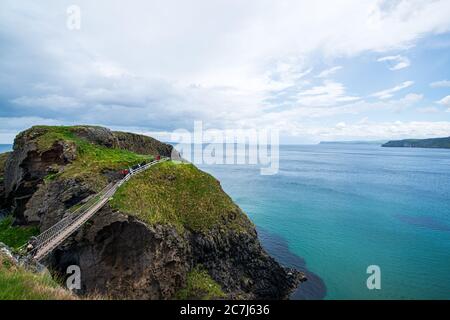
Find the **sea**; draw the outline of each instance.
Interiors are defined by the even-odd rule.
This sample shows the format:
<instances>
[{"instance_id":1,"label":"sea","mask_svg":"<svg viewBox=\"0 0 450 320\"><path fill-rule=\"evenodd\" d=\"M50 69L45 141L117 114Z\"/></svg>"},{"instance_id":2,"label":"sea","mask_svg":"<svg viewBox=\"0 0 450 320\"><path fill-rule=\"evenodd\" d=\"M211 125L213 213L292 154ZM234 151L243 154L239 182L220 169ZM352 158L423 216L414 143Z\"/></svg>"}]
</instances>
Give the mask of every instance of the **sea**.
<instances>
[{"instance_id":1,"label":"sea","mask_svg":"<svg viewBox=\"0 0 450 320\"><path fill-rule=\"evenodd\" d=\"M257 227L259 237L266 251L285 266L297 268L307 275L308 281L300 285L292 295L291 299L450 299L450 149L389 148L368 144L320 144L316 145L280 145L280 160L278 174L262 176L258 165L197 165L220 180L222 187L245 212ZM11 150L11 145L0 145L0 152ZM368 278L373 285L373 276L376 276L377 287L367 286ZM370 266L376 266L378 271L375 275Z\"/></svg>"},{"instance_id":2,"label":"sea","mask_svg":"<svg viewBox=\"0 0 450 320\"><path fill-rule=\"evenodd\" d=\"M256 226L264 248L283 265L296 268L305 272L308 278L292 295L291 299L450 299L450 149L386 148L371 144L319 144L311 145L280 146L279 172L274 175L261 175L258 166L240 165L201 165L201 169L211 174L221 181L222 187L247 214ZM376 266L377 271L375 275L371 266Z\"/></svg>"},{"instance_id":3,"label":"sea","mask_svg":"<svg viewBox=\"0 0 450 320\"><path fill-rule=\"evenodd\" d=\"M13 146L9 144L0 144L0 153L11 151L12 151L12 148Z\"/></svg>"}]
</instances>

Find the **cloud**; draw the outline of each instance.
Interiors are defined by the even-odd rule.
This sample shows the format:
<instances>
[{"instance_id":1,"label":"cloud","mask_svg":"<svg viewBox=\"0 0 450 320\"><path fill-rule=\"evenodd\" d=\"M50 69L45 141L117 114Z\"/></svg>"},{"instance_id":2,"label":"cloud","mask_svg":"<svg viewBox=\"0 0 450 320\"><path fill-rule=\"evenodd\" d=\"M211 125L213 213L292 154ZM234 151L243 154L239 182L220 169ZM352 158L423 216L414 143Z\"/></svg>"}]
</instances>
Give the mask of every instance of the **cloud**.
<instances>
[{"instance_id":1,"label":"cloud","mask_svg":"<svg viewBox=\"0 0 450 320\"><path fill-rule=\"evenodd\" d=\"M446 107L450 107L450 95L447 96L438 101L437 102L437 103Z\"/></svg>"},{"instance_id":2,"label":"cloud","mask_svg":"<svg viewBox=\"0 0 450 320\"><path fill-rule=\"evenodd\" d=\"M415 83L412 81L405 81L405 82L392 88L380 91L373 94L371 95L374 97L376 97L380 99L387 99L393 97L395 93L409 87L413 85Z\"/></svg>"},{"instance_id":3,"label":"cloud","mask_svg":"<svg viewBox=\"0 0 450 320\"><path fill-rule=\"evenodd\" d=\"M419 108L417 109L420 113L429 114L438 113L440 110L438 108L431 106L427 107Z\"/></svg>"},{"instance_id":4,"label":"cloud","mask_svg":"<svg viewBox=\"0 0 450 320\"><path fill-rule=\"evenodd\" d=\"M344 5L326 0L308 1L287 1L285 5L269 0L232 1L220 0L213 3L206 1L183 2L170 0L164 2L136 0L125 6L104 0L93 1L81 0L76 2L81 8L81 30L75 31L67 30L65 18L68 2L47 1L40 3L29 0L1 0L0 5L0 90L1 116L12 119L27 117L27 124L36 124L40 121L52 121L56 123L87 123L126 128L144 132L164 132L179 128L190 128L194 120L201 119L210 126L219 128L276 123L285 128L296 128L300 119L322 118L334 115L351 114L374 107L358 97L362 94L354 89L351 83L325 80L341 69L339 65L321 72L317 78L312 73L318 66L331 65L339 59L351 59L364 53L394 52L413 47L418 40L430 35L441 34L450 31L450 1L395 1L347 0ZM393 88L380 95L380 99L389 99L400 89ZM375 105L381 108L394 108L389 101L380 101Z\"/></svg>"},{"instance_id":5,"label":"cloud","mask_svg":"<svg viewBox=\"0 0 450 320\"><path fill-rule=\"evenodd\" d=\"M438 81L430 83L430 87L435 88L450 88L450 81L448 80L441 80L443 81Z\"/></svg>"},{"instance_id":6,"label":"cloud","mask_svg":"<svg viewBox=\"0 0 450 320\"><path fill-rule=\"evenodd\" d=\"M400 55L395 55L397 56L386 56L378 59L377 61L380 62L385 62L389 64L389 70L394 71L400 70L409 67L411 64L410 60L406 57L404 57Z\"/></svg>"},{"instance_id":7,"label":"cloud","mask_svg":"<svg viewBox=\"0 0 450 320\"><path fill-rule=\"evenodd\" d=\"M359 100L360 98L356 96L350 96L346 94L346 89L344 85L340 83L328 80L327 80L321 85L312 87L308 89L300 91L297 95L296 101L297 105L301 105L313 107L318 107L333 106L339 104L346 103Z\"/></svg>"},{"instance_id":8,"label":"cloud","mask_svg":"<svg viewBox=\"0 0 450 320\"><path fill-rule=\"evenodd\" d=\"M327 78L334 74L338 71L342 69L344 67L340 66L336 66L322 71L319 75L316 76L319 78Z\"/></svg>"},{"instance_id":9,"label":"cloud","mask_svg":"<svg viewBox=\"0 0 450 320\"><path fill-rule=\"evenodd\" d=\"M71 97L62 96L54 94L44 96L40 97L32 97L24 96L11 100L12 103L25 107L46 108L53 109L76 108L80 107L81 105L75 98Z\"/></svg>"},{"instance_id":10,"label":"cloud","mask_svg":"<svg viewBox=\"0 0 450 320\"><path fill-rule=\"evenodd\" d=\"M429 121L385 121L387 122L373 123L368 122L364 123L345 123L341 122L336 125L324 126L311 126L307 125L297 128L296 134L304 136L310 137L311 142L318 142L324 140L357 140L361 139L368 140L381 140L402 139L414 137L419 138L442 137L447 136L450 131L450 122L446 121L435 122Z\"/></svg>"},{"instance_id":11,"label":"cloud","mask_svg":"<svg viewBox=\"0 0 450 320\"><path fill-rule=\"evenodd\" d=\"M361 137L367 136L375 138L397 139L414 137L421 138L447 136L450 129L450 122L443 121L441 122L413 121L406 122L400 121L390 121L392 122L373 123L362 125L355 124L357 125L346 126L345 132L342 132L341 135L353 136L354 137L360 136ZM365 134L361 133L365 132Z\"/></svg>"}]
</instances>

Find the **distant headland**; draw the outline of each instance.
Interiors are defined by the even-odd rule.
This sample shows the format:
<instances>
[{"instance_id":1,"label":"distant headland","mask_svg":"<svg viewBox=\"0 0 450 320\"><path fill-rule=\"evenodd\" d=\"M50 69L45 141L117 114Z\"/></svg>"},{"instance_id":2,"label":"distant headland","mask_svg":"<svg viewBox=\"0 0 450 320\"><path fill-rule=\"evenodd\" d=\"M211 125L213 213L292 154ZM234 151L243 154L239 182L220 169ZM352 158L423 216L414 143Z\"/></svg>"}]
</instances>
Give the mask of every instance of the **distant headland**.
<instances>
[{"instance_id":1,"label":"distant headland","mask_svg":"<svg viewBox=\"0 0 450 320\"><path fill-rule=\"evenodd\" d=\"M387 140L366 140L368 141L361 140L357 140L355 141L322 141L318 144L361 144L368 145L366 144L373 145L381 145L387 142Z\"/></svg>"},{"instance_id":2,"label":"distant headland","mask_svg":"<svg viewBox=\"0 0 450 320\"><path fill-rule=\"evenodd\" d=\"M450 148L450 137L446 137L442 138L438 138L420 139L414 139L394 140L390 141L382 145L384 147L398 147L421 148Z\"/></svg>"}]
</instances>

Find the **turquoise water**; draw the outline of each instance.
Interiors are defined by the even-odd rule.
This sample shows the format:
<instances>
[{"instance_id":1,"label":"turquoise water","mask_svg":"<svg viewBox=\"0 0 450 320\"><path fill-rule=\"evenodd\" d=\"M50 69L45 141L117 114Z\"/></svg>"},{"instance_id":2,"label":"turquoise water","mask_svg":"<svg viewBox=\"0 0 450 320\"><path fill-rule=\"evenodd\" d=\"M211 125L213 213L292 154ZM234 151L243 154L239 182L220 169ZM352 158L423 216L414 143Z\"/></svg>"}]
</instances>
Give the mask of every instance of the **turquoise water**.
<instances>
[{"instance_id":1,"label":"turquoise water","mask_svg":"<svg viewBox=\"0 0 450 320\"><path fill-rule=\"evenodd\" d=\"M308 270L310 280L295 293L293 298L360 299L450 299L450 150L428 149L386 148L370 145L313 145L309 146L282 146L280 152L280 172L273 176L260 176L258 167L229 165L204 165L200 167L220 180L224 189L241 207L258 227L263 244L281 263ZM367 277L366 270L369 265L378 265L381 269L381 290L368 290L366 284Z\"/></svg>"}]
</instances>

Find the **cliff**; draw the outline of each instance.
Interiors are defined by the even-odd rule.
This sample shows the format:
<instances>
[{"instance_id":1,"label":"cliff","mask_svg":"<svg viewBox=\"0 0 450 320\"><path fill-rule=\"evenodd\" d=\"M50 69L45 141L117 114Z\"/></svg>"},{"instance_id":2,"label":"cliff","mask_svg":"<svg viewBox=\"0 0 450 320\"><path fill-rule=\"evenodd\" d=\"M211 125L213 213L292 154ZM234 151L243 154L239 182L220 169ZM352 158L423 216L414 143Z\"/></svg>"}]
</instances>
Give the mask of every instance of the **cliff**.
<instances>
[{"instance_id":1,"label":"cliff","mask_svg":"<svg viewBox=\"0 0 450 320\"><path fill-rule=\"evenodd\" d=\"M4 174L5 164L7 159L9 155L9 153L4 153L0 154L0 208L5 205L5 201L4 197L5 193ZM2 216L0 213L0 217Z\"/></svg>"},{"instance_id":2,"label":"cliff","mask_svg":"<svg viewBox=\"0 0 450 320\"><path fill-rule=\"evenodd\" d=\"M422 148L450 148L450 137L443 138L439 138L421 139L414 139L396 140L390 141L382 145L384 147L399 147Z\"/></svg>"},{"instance_id":3,"label":"cliff","mask_svg":"<svg viewBox=\"0 0 450 320\"><path fill-rule=\"evenodd\" d=\"M223 191L218 181L190 164L172 161L159 164L133 178L121 187L112 200L78 231L48 257L45 264L59 276L63 276L67 266L75 264L80 266L82 273L82 289L77 293L87 295L97 293L116 298L155 299L198 298L251 298L285 299L304 277L299 271L284 268L266 253L259 243L254 226L243 212ZM68 127L50 127L38 126L20 133L15 140L13 152L8 155L5 163L3 201L2 207L12 211L15 225L37 227L42 231L59 221L67 210L73 210L109 183L120 179L119 170L151 159L158 154L165 156L178 155L171 146L145 136L111 131L105 128L84 126Z\"/></svg>"}]
</instances>

